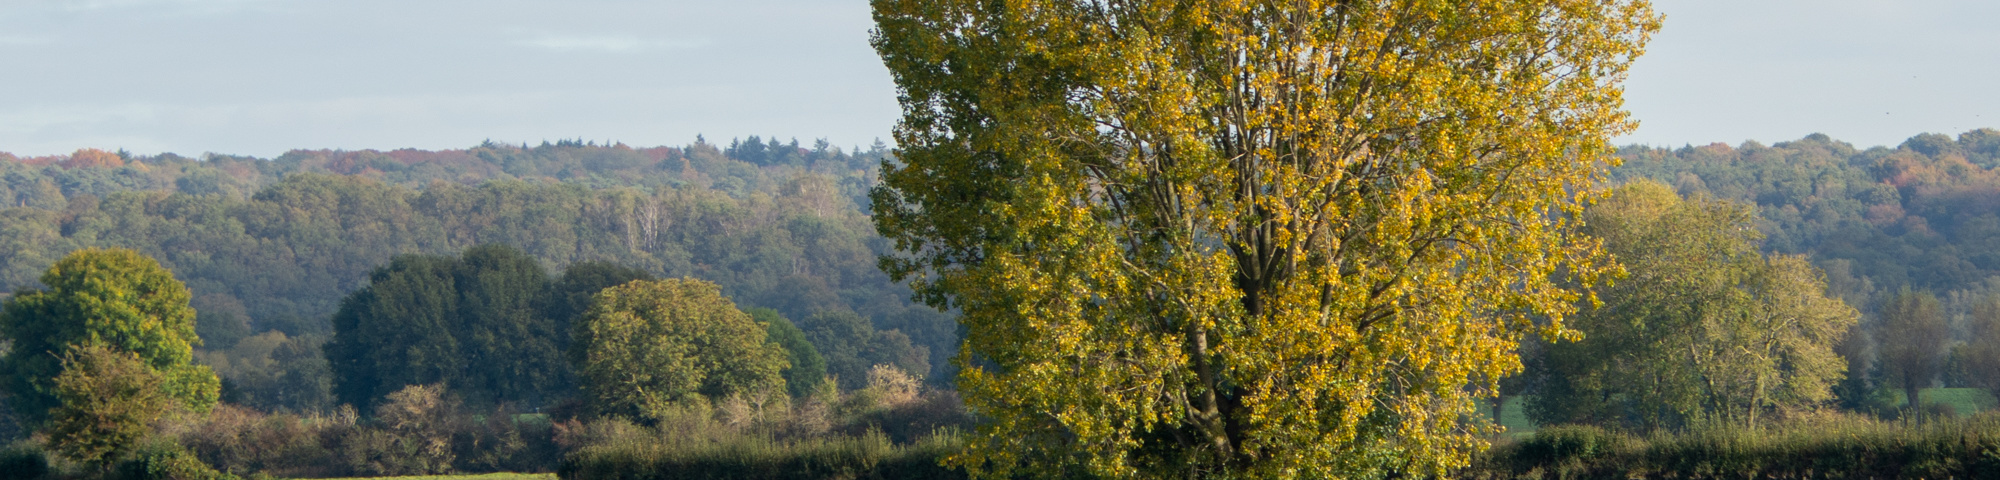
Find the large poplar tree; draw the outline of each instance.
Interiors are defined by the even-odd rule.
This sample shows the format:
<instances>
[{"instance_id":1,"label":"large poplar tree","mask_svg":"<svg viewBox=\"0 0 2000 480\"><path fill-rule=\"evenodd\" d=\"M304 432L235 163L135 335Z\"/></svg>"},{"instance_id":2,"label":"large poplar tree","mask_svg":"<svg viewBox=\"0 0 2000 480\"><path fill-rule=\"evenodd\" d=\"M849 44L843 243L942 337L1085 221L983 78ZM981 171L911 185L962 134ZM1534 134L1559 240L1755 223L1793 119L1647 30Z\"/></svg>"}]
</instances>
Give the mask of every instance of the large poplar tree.
<instances>
[{"instance_id":1,"label":"large poplar tree","mask_svg":"<svg viewBox=\"0 0 2000 480\"><path fill-rule=\"evenodd\" d=\"M1658 20L1645 0L1333 1L874 0L875 46L898 84L904 115L894 134L900 148L871 199L878 228L899 250L882 264L932 306L959 310L967 333L958 385L986 421L956 461L982 476L1078 472L1110 477L1161 476L1351 478L1436 474L1465 461L1486 438L1462 420L1499 377L1520 367L1512 349L1524 334L1560 335L1580 293L1562 285L1564 276L1588 283L1607 268L1592 244L1575 239L1572 220L1610 162L1607 139L1630 128L1618 84Z\"/></svg>"}]
</instances>

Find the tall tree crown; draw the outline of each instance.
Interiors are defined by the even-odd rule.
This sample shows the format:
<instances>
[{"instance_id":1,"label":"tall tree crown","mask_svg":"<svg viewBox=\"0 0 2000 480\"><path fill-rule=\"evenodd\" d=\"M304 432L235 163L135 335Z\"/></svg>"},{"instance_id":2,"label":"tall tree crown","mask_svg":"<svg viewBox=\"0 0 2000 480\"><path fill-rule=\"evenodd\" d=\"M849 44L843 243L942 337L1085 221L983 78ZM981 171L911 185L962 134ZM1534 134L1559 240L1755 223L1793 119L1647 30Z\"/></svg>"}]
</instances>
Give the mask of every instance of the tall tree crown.
<instances>
[{"instance_id":1,"label":"tall tree crown","mask_svg":"<svg viewBox=\"0 0 2000 480\"><path fill-rule=\"evenodd\" d=\"M1616 85L1658 21L1645 1L1093 1L875 0L876 47L902 91L897 163L887 164L872 203L878 229L898 247L882 264L934 306L960 309L968 332L959 384L971 405L992 419L957 461L979 473L1004 475L1016 468L1082 469L1110 477L1142 474L1359 477L1442 472L1483 441L1458 421L1471 408L1466 383L1520 368L1511 346L1527 331L1557 336L1580 294L1557 283L1566 274L1587 283L1609 269L1590 242L1574 241L1571 222L1610 160L1606 139L1630 128Z\"/></svg>"}]
</instances>

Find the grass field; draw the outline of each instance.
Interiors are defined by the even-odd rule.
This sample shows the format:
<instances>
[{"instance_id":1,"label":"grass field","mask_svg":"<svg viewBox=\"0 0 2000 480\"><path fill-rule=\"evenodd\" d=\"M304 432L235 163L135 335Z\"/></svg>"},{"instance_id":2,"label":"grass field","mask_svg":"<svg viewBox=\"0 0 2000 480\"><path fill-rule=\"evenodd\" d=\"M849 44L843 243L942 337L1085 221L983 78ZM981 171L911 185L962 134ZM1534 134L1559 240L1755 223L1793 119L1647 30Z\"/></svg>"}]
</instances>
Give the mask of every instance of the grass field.
<instances>
[{"instance_id":1,"label":"grass field","mask_svg":"<svg viewBox=\"0 0 2000 480\"><path fill-rule=\"evenodd\" d=\"M1525 396L1511 396L1505 399L1500 417L1500 425L1506 427L1506 435L1510 437L1517 437L1529 435L1536 431L1537 426L1526 417L1524 409ZM1490 418L1492 412L1488 409L1481 409L1479 412L1482 417ZM1481 407L1490 405L1487 400L1481 400Z\"/></svg>"},{"instance_id":2,"label":"grass field","mask_svg":"<svg viewBox=\"0 0 2000 480\"><path fill-rule=\"evenodd\" d=\"M1996 405L1996 399L1990 393L1980 389L1970 388L1931 388L1921 390L1919 394L1926 404L1939 403L1951 405L1956 413L1962 416L1970 415L1983 411L1994 409ZM1897 392L1897 405L1903 405L1908 402L1901 393Z\"/></svg>"},{"instance_id":3,"label":"grass field","mask_svg":"<svg viewBox=\"0 0 2000 480\"><path fill-rule=\"evenodd\" d=\"M329 479L318 479L322 480L556 480L557 476L553 473L490 473L474 475L439 475L384 477L360 477Z\"/></svg>"}]
</instances>

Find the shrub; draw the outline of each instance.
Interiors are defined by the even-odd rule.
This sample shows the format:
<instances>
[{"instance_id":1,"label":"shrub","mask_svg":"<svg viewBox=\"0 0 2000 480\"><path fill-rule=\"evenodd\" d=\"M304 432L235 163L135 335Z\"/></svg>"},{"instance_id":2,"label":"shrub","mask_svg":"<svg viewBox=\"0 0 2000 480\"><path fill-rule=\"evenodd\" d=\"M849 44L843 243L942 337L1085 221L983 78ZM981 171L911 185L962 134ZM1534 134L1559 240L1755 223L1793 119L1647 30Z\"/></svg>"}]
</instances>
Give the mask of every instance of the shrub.
<instances>
[{"instance_id":1,"label":"shrub","mask_svg":"<svg viewBox=\"0 0 2000 480\"><path fill-rule=\"evenodd\" d=\"M119 480L237 480L236 476L215 470L178 445L171 442L153 442L134 453L134 458L120 463L114 473L114 477Z\"/></svg>"},{"instance_id":2,"label":"shrub","mask_svg":"<svg viewBox=\"0 0 2000 480\"><path fill-rule=\"evenodd\" d=\"M57 407L49 411L47 430L50 448L68 458L102 469L123 456L153 430L152 426L174 403L165 390L165 381L159 373L145 364L137 355L92 343L72 346L63 355L61 373L54 379Z\"/></svg>"},{"instance_id":3,"label":"shrub","mask_svg":"<svg viewBox=\"0 0 2000 480\"><path fill-rule=\"evenodd\" d=\"M222 406L206 417L175 427L175 437L193 456L227 473L239 475L267 474L288 477L375 476L465 472L551 472L560 457L555 430L545 416L516 414L504 409L484 415L469 415L459 410L436 387L412 387L382 404L374 422L360 423L352 407L344 407L331 416L268 415L235 406Z\"/></svg>"},{"instance_id":4,"label":"shrub","mask_svg":"<svg viewBox=\"0 0 2000 480\"><path fill-rule=\"evenodd\" d=\"M0 480L36 480L46 477L51 473L49 463L43 451L35 445L24 443L17 443L4 450L0 450Z\"/></svg>"},{"instance_id":5,"label":"shrub","mask_svg":"<svg viewBox=\"0 0 2000 480\"><path fill-rule=\"evenodd\" d=\"M1590 459L1614 453L1616 449L1624 444L1624 437L1595 426L1564 425L1541 429L1520 445L1517 454L1519 459L1533 465L1552 465L1570 461Z\"/></svg>"},{"instance_id":6,"label":"shrub","mask_svg":"<svg viewBox=\"0 0 2000 480\"><path fill-rule=\"evenodd\" d=\"M547 416L517 414L504 408L468 424L453 439L458 470L472 472L550 472L561 457L554 436L553 426Z\"/></svg>"},{"instance_id":7,"label":"shrub","mask_svg":"<svg viewBox=\"0 0 2000 480\"><path fill-rule=\"evenodd\" d=\"M751 401L739 397L727 398L711 409L697 403L660 418L650 427L619 418L608 418L586 423L570 421L555 426L555 438L566 453L557 472L565 479L608 479L665 480L688 478L776 479L781 478L964 478L965 472L940 466L940 460L958 447L957 426L971 423L957 396L949 392L923 392L913 378L891 368L881 369L871 385L843 400L836 392L822 392L794 403L792 410L770 406L759 412Z\"/></svg>"},{"instance_id":8,"label":"shrub","mask_svg":"<svg viewBox=\"0 0 2000 480\"><path fill-rule=\"evenodd\" d=\"M828 478L931 479L965 478L964 472L939 466L939 459L959 445L956 435L935 436L913 445L897 446L879 432L871 432L862 436L822 438L788 441L746 436L717 443L677 443L669 441L624 441L586 447L566 457L558 471L561 478L583 480L610 479L652 480L707 479L713 478L756 479Z\"/></svg>"},{"instance_id":9,"label":"shrub","mask_svg":"<svg viewBox=\"0 0 2000 480\"><path fill-rule=\"evenodd\" d=\"M1962 420L1881 421L1850 414L1816 414L1755 428L1727 426L1636 439L1587 427L1550 427L1523 442L1497 446L1457 476L1467 478L1985 478L2000 470L2000 414L1985 414Z\"/></svg>"}]
</instances>

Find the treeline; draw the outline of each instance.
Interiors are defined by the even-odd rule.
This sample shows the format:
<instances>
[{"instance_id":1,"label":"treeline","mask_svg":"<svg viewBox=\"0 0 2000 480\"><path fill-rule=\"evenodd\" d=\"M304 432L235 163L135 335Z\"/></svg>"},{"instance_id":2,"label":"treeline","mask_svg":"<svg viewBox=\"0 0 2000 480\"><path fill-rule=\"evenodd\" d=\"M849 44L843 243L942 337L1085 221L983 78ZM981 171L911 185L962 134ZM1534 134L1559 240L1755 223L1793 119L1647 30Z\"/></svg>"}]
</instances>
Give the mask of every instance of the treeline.
<instances>
[{"instance_id":1,"label":"treeline","mask_svg":"<svg viewBox=\"0 0 2000 480\"><path fill-rule=\"evenodd\" d=\"M1 382L10 412L33 436L0 451L0 478L231 479L241 476L370 476L561 469L592 478L625 478L657 471L700 471L739 478L852 477L937 478L956 475L936 463L970 419L954 394L928 387L909 373L923 358L824 358L813 343L853 349L839 333L857 328L853 313L814 315L804 332L774 310L738 307L713 283L693 278L659 280L640 270L603 262L573 263L558 278L517 248L489 243L455 256L404 254L371 272L369 285L341 299L316 385L293 383L278 391L326 393L329 378L337 406L323 400L300 413L273 413L227 394L211 366L193 363L192 347L202 343L189 289L156 261L130 249L82 249L66 255L40 277L43 288L24 290L0 302ZM827 368L856 378L856 388L840 389Z\"/></svg>"},{"instance_id":2,"label":"treeline","mask_svg":"<svg viewBox=\"0 0 2000 480\"><path fill-rule=\"evenodd\" d=\"M1923 134L1909 139L1896 148L1876 147L1863 150L1820 134L1767 146L1753 141L1733 147L1722 143L1676 149L1634 146L1619 151L1625 163L1614 171L1614 179L1648 178L1674 186L1681 194L1702 193L1757 206L1758 229L1766 235L1765 249L1778 253L1810 255L1826 269L1839 293L1857 300L1902 286L1941 292L1970 288L2000 274L2000 170L2000 130L1982 129L1960 134L1956 139L1942 134Z\"/></svg>"},{"instance_id":3,"label":"treeline","mask_svg":"<svg viewBox=\"0 0 2000 480\"><path fill-rule=\"evenodd\" d=\"M875 269L875 257L885 247L860 209L874 169L887 155L882 148L852 154L820 142L811 148L753 138L722 148L700 141L684 147L635 148L570 141L531 147L488 144L461 151L296 151L272 160L212 155L198 161L168 154L146 157L87 150L61 158L0 158L1 192L14 206L0 210L0 283L30 288L42 269L69 251L91 247L132 247L158 260L192 288L205 344L201 356L240 392L250 393L258 407L303 410L324 407L295 387L315 382L310 373L341 297L368 284L369 272L399 254L453 255L476 244L517 246L552 270L590 260L629 266L663 278L691 277L716 282L733 300L801 320L817 316L862 319L846 336L865 338L864 346L827 348L922 359L927 380L942 381L957 337L949 316L908 302L908 292Z\"/></svg>"}]
</instances>

